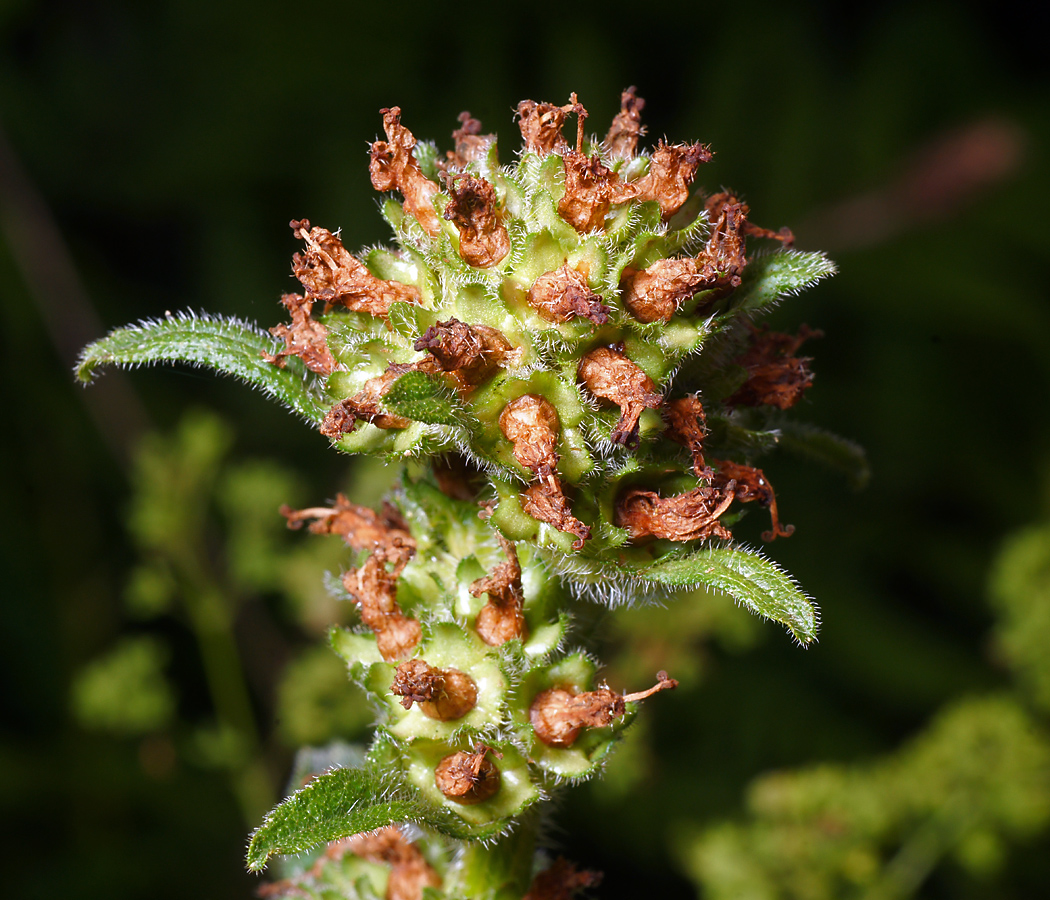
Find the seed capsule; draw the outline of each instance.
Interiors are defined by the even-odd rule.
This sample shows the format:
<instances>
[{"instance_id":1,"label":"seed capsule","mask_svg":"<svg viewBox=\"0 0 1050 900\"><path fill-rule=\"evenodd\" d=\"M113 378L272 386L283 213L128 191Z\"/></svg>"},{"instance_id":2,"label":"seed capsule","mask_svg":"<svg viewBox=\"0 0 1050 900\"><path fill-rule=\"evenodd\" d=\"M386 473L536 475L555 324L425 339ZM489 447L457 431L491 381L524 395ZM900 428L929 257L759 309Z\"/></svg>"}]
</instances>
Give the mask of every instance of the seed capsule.
<instances>
[{"instance_id":1,"label":"seed capsule","mask_svg":"<svg viewBox=\"0 0 1050 900\"><path fill-rule=\"evenodd\" d=\"M489 752L501 759L502 754L482 744L476 744L473 752L460 751L443 758L435 769L435 783L439 790L450 800L465 805L472 805L480 803L493 797L499 789L501 781L500 772L496 765L487 758Z\"/></svg>"},{"instance_id":2,"label":"seed capsule","mask_svg":"<svg viewBox=\"0 0 1050 900\"><path fill-rule=\"evenodd\" d=\"M431 666L423 660L415 659L401 663L397 668L394 682L391 686L392 693L403 698L401 702L405 709L410 709L413 703L417 704L421 712L429 718L441 721L451 721L461 718L476 706L478 693L477 686L470 676L457 669L442 669Z\"/></svg>"},{"instance_id":3,"label":"seed capsule","mask_svg":"<svg viewBox=\"0 0 1050 900\"><path fill-rule=\"evenodd\" d=\"M666 672L661 671L658 675L658 683L646 691L624 695L618 694L606 687L596 690L577 694L566 688L552 688L537 695L530 707L530 721L537 738L549 746L560 748L570 747L577 739L583 728L604 727L626 714L626 702L637 702L663 690L677 687L678 682L668 677Z\"/></svg>"}]
</instances>

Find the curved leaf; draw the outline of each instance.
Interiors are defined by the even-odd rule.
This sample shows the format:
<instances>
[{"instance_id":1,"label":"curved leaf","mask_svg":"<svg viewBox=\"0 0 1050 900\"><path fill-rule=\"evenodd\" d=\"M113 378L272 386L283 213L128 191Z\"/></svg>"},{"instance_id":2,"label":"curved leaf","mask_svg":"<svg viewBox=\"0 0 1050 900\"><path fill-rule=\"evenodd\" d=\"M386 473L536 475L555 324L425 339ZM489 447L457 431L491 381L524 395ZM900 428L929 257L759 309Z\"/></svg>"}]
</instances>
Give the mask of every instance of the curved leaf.
<instances>
[{"instance_id":1,"label":"curved leaf","mask_svg":"<svg viewBox=\"0 0 1050 900\"><path fill-rule=\"evenodd\" d=\"M247 865L250 871L261 871L273 855L294 854L329 842L394 824L412 821L439 825L440 815L429 806L416 789L394 780L389 773L383 774L374 765L360 768L340 768L319 775L276 807L252 835L247 854Z\"/></svg>"},{"instance_id":2,"label":"curved leaf","mask_svg":"<svg viewBox=\"0 0 1050 900\"><path fill-rule=\"evenodd\" d=\"M783 624L802 645L815 641L819 623L819 611L814 601L803 593L789 575L777 565L752 551L733 547L709 547L687 556L652 565L640 571L639 576L647 580L673 587L708 587L723 591L756 614Z\"/></svg>"},{"instance_id":3,"label":"curved leaf","mask_svg":"<svg viewBox=\"0 0 1050 900\"><path fill-rule=\"evenodd\" d=\"M740 311L754 311L774 304L786 295L794 294L837 272L835 264L822 253L782 250L777 252L750 260L742 277L742 283L733 294L730 302L732 309Z\"/></svg>"},{"instance_id":4,"label":"curved leaf","mask_svg":"<svg viewBox=\"0 0 1050 900\"><path fill-rule=\"evenodd\" d=\"M284 369L265 361L261 354L272 351L275 341L269 334L253 324L236 319L190 313L168 314L163 320L148 320L116 330L83 350L75 368L76 379L85 384L90 383L104 365L132 366L149 365L164 362L181 362L196 366L204 366L241 379L271 396L312 422L321 422L327 410L315 387L318 379L304 372L298 360L290 359Z\"/></svg>"}]
</instances>

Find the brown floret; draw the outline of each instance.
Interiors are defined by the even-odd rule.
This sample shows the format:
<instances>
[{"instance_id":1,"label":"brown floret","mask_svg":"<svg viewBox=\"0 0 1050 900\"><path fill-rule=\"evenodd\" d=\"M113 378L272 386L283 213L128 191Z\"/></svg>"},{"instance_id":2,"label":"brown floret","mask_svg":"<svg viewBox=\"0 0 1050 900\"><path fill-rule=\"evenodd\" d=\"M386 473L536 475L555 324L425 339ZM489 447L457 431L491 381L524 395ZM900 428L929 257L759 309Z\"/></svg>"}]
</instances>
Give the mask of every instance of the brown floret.
<instances>
[{"instance_id":1,"label":"brown floret","mask_svg":"<svg viewBox=\"0 0 1050 900\"><path fill-rule=\"evenodd\" d=\"M424 175L412 152L417 142L413 134L400 123L400 107L381 110L387 141L377 141L372 144L371 151L370 172L373 185L378 191L397 190L404 196L404 210L414 217L429 235L436 236L440 233L440 222L431 202L438 191L438 186Z\"/></svg>"},{"instance_id":2,"label":"brown floret","mask_svg":"<svg viewBox=\"0 0 1050 900\"><path fill-rule=\"evenodd\" d=\"M597 156L589 157L578 150L566 150L564 154L565 190L558 206L558 212L580 235L601 229L604 225L605 217L613 203L621 203L633 198L638 191L634 185L621 183L617 174L602 164Z\"/></svg>"},{"instance_id":3,"label":"brown floret","mask_svg":"<svg viewBox=\"0 0 1050 900\"><path fill-rule=\"evenodd\" d=\"M405 839L398 828L390 826L372 833L360 834L346 839L347 850L370 862L390 865L391 870L385 895L386 900L421 900L424 888L441 888L442 878L430 865L416 846Z\"/></svg>"},{"instance_id":4,"label":"brown floret","mask_svg":"<svg viewBox=\"0 0 1050 900\"><path fill-rule=\"evenodd\" d=\"M733 535L717 520L730 506L734 498L731 483L724 489L707 486L701 486L682 494L662 498L654 492L635 488L628 489L617 501L615 512L616 525L627 530L631 538L635 540L652 537L676 541L707 540L712 537L729 540Z\"/></svg>"},{"instance_id":5,"label":"brown floret","mask_svg":"<svg viewBox=\"0 0 1050 900\"><path fill-rule=\"evenodd\" d=\"M502 434L512 443L514 457L523 467L535 473L554 470L558 459L555 449L557 443L560 424L556 410L547 400L537 394L526 394L507 404L500 416L499 423Z\"/></svg>"},{"instance_id":6,"label":"brown floret","mask_svg":"<svg viewBox=\"0 0 1050 900\"><path fill-rule=\"evenodd\" d=\"M510 542L497 532L496 536L507 559L496 566L490 574L474 581L469 590L472 596L477 597L487 593L489 598L485 606L480 610L475 622L475 630L486 644L498 646L512 639L526 640L528 632L523 612L524 598L521 579L521 569L514 543Z\"/></svg>"},{"instance_id":7,"label":"brown floret","mask_svg":"<svg viewBox=\"0 0 1050 900\"><path fill-rule=\"evenodd\" d=\"M336 863L349 853L371 862L390 866L390 873L384 900L421 900L424 887L440 888L443 879L426 860L416 845L406 840L397 827L390 826L373 832L355 835L329 844L324 853L305 873L292 878L260 886L255 893L261 898L299 897L314 896L315 890L310 882L323 877L326 866Z\"/></svg>"},{"instance_id":8,"label":"brown floret","mask_svg":"<svg viewBox=\"0 0 1050 900\"><path fill-rule=\"evenodd\" d=\"M539 477L521 496L523 510L532 517L550 525L559 531L574 535L573 550L580 550L590 535L590 528L572 515L560 481L553 472Z\"/></svg>"},{"instance_id":9,"label":"brown floret","mask_svg":"<svg viewBox=\"0 0 1050 900\"><path fill-rule=\"evenodd\" d=\"M469 163L482 158L487 154L490 147L496 140L496 136L492 134L481 134L481 122L473 118L469 112L465 111L459 114L458 121L462 124L452 134L455 149L446 153L448 167L465 168Z\"/></svg>"},{"instance_id":10,"label":"brown floret","mask_svg":"<svg viewBox=\"0 0 1050 900\"><path fill-rule=\"evenodd\" d=\"M584 728L606 727L625 714L627 702L638 702L660 691L677 687L678 682L668 677L666 672L660 671L657 676L657 684L646 691L624 695L617 694L607 687L576 694L565 688L552 688L537 695L530 706L530 721L537 738L549 746L563 748L571 746Z\"/></svg>"},{"instance_id":11,"label":"brown floret","mask_svg":"<svg viewBox=\"0 0 1050 900\"><path fill-rule=\"evenodd\" d=\"M397 563L408 560L414 554L416 545L402 516L389 502L385 502L380 513L349 501L344 494L339 493L332 508L318 507L294 510L286 505L280 508L280 514L286 518L288 527L293 530L301 528L303 523L309 521L308 529L312 534L338 534L352 548L358 550L370 550L380 547L384 547L390 560Z\"/></svg>"},{"instance_id":12,"label":"brown floret","mask_svg":"<svg viewBox=\"0 0 1050 900\"><path fill-rule=\"evenodd\" d=\"M487 758L490 753L498 758L502 758L502 754L480 743L475 745L474 752L460 751L443 758L435 770L435 783L439 790L449 799L464 805L473 805L489 799L500 789L501 777L498 767Z\"/></svg>"},{"instance_id":13,"label":"brown floret","mask_svg":"<svg viewBox=\"0 0 1050 900\"><path fill-rule=\"evenodd\" d=\"M293 272L303 286L310 302L324 302L326 311L333 306L340 305L356 312L363 312L386 318L393 302L420 303L419 289L393 281L385 281L372 275L365 265L347 251L338 236L323 228L310 226L309 220L291 220L290 226L295 234L307 244L306 254L293 254Z\"/></svg>"},{"instance_id":14,"label":"brown floret","mask_svg":"<svg viewBox=\"0 0 1050 900\"><path fill-rule=\"evenodd\" d=\"M645 134L645 130L641 123L641 111L645 105L645 100L637 96L635 87L631 86L621 93L621 110L616 116L605 139L604 144L612 158L629 158L635 155L639 137Z\"/></svg>"},{"instance_id":15,"label":"brown floret","mask_svg":"<svg viewBox=\"0 0 1050 900\"><path fill-rule=\"evenodd\" d=\"M372 553L361 567L345 572L342 579L345 589L352 595L359 606L362 620L375 634L378 648L384 660L394 662L410 655L421 638L421 629L418 622L403 615L396 600L398 574L404 565L401 556L380 546ZM388 560L395 563L395 571L389 571L386 565Z\"/></svg>"},{"instance_id":16,"label":"brown floret","mask_svg":"<svg viewBox=\"0 0 1050 900\"><path fill-rule=\"evenodd\" d=\"M552 865L535 876L523 900L572 900L580 891L597 886L602 882L602 872L579 869L572 863L560 856Z\"/></svg>"},{"instance_id":17,"label":"brown floret","mask_svg":"<svg viewBox=\"0 0 1050 900\"><path fill-rule=\"evenodd\" d=\"M697 143L670 145L660 141L650 160L649 172L633 184L636 190L636 199L643 201L657 200L660 206L662 219L667 222L689 198L689 189L699 165L712 160L713 154L709 147Z\"/></svg>"},{"instance_id":18,"label":"brown floret","mask_svg":"<svg viewBox=\"0 0 1050 900\"><path fill-rule=\"evenodd\" d=\"M730 192L721 192L710 196L705 204L709 221L713 221L719 217L723 207L729 204L737 204L741 208L744 219L741 226L741 232L745 236L780 240L785 247L792 247L794 242L794 236L790 228L784 227L778 231L774 231L752 224L747 218L750 213L749 205Z\"/></svg>"},{"instance_id":19,"label":"brown floret","mask_svg":"<svg viewBox=\"0 0 1050 900\"><path fill-rule=\"evenodd\" d=\"M600 346L583 357L578 367L577 376L593 395L617 404L621 410L621 418L611 435L611 442L627 445L637 443L639 415L646 408L656 408L662 403L662 396L655 392L654 382L621 351Z\"/></svg>"},{"instance_id":20,"label":"brown floret","mask_svg":"<svg viewBox=\"0 0 1050 900\"><path fill-rule=\"evenodd\" d=\"M567 115L576 109L575 94L572 102L564 106L557 106L547 103L540 103L530 100L522 100L516 109L519 123L526 150L544 156L556 150L561 152L568 146L561 131Z\"/></svg>"},{"instance_id":21,"label":"brown floret","mask_svg":"<svg viewBox=\"0 0 1050 900\"><path fill-rule=\"evenodd\" d=\"M510 249L510 239L497 206L497 198L493 186L484 179L465 173L448 178L447 186L451 199L444 212L445 219L454 222L460 236L460 256L471 266L485 268L495 265L505 257Z\"/></svg>"},{"instance_id":22,"label":"brown floret","mask_svg":"<svg viewBox=\"0 0 1050 900\"><path fill-rule=\"evenodd\" d=\"M710 235L705 247L697 259L700 270L707 280L706 288L719 288L724 292L738 287L741 282L741 277L747 263L743 233L747 213L743 203L727 203L717 208L717 215L709 210Z\"/></svg>"},{"instance_id":23,"label":"brown floret","mask_svg":"<svg viewBox=\"0 0 1050 900\"><path fill-rule=\"evenodd\" d=\"M285 348L274 354L262 353L262 359L283 368L287 356L298 356L311 371L325 375L331 374L338 365L327 345L327 330L325 326L311 317L313 301L299 294L287 293L280 300L291 315L292 321L290 325L281 324L268 329L277 338L284 338Z\"/></svg>"},{"instance_id":24,"label":"brown floret","mask_svg":"<svg viewBox=\"0 0 1050 900\"><path fill-rule=\"evenodd\" d=\"M762 533L762 540L771 541L778 537L788 537L796 531L793 525L782 526L779 520L775 495L772 487L762 470L725 460L711 460L718 469L713 479L713 486L725 489L731 484L735 486L731 489L736 500L744 503L756 501L771 512L772 530Z\"/></svg>"},{"instance_id":25,"label":"brown floret","mask_svg":"<svg viewBox=\"0 0 1050 900\"><path fill-rule=\"evenodd\" d=\"M807 367L812 358L793 356L807 339L823 336L822 332L813 330L804 325L795 336L752 328L752 345L733 362L747 369L748 379L736 392L725 401L727 406L747 406L770 405L785 411L798 402L807 388L812 385L814 376Z\"/></svg>"},{"instance_id":26,"label":"brown floret","mask_svg":"<svg viewBox=\"0 0 1050 900\"><path fill-rule=\"evenodd\" d=\"M383 411L381 407L382 398L402 375L417 367L411 364L391 364L382 374L367 381L359 392L332 407L326 415L319 430L326 436L334 440L342 435L353 431L358 421L364 421L383 429L402 429L408 427L410 420Z\"/></svg>"},{"instance_id":27,"label":"brown floret","mask_svg":"<svg viewBox=\"0 0 1050 900\"><path fill-rule=\"evenodd\" d=\"M440 370L454 376L460 388L471 388L490 376L500 367L516 362L520 355L520 349L515 349L499 330L485 325L468 325L454 318L444 322L439 322L429 328L413 345L416 351L429 351Z\"/></svg>"},{"instance_id":28,"label":"brown floret","mask_svg":"<svg viewBox=\"0 0 1050 900\"><path fill-rule=\"evenodd\" d=\"M555 270L541 275L533 284L528 295L528 303L547 321L561 323L577 317L587 318L598 326L607 323L611 309L602 303L602 298L590 290L584 273L566 264Z\"/></svg>"},{"instance_id":29,"label":"brown floret","mask_svg":"<svg viewBox=\"0 0 1050 900\"><path fill-rule=\"evenodd\" d=\"M440 721L452 721L463 717L476 706L478 693L476 684L468 674L454 668L442 669L431 666L421 659L415 659L400 663L396 671L395 679L391 686L392 693L403 698L401 702L405 709L410 709L414 702L428 718Z\"/></svg>"},{"instance_id":30,"label":"brown floret","mask_svg":"<svg viewBox=\"0 0 1050 900\"><path fill-rule=\"evenodd\" d=\"M688 300L707 285L709 278L705 277L697 260L691 258L659 260L643 271L628 267L624 269L620 284L624 303L633 316L640 321L646 323L657 321L668 322L681 304Z\"/></svg>"},{"instance_id":31,"label":"brown floret","mask_svg":"<svg viewBox=\"0 0 1050 900\"><path fill-rule=\"evenodd\" d=\"M710 472L705 463L703 452L703 445L706 432L706 416L700 399L696 396L688 396L668 401L664 406L664 416L667 423L667 428L664 433L666 437L686 447L692 457L694 474L701 479L710 477Z\"/></svg>"}]
</instances>

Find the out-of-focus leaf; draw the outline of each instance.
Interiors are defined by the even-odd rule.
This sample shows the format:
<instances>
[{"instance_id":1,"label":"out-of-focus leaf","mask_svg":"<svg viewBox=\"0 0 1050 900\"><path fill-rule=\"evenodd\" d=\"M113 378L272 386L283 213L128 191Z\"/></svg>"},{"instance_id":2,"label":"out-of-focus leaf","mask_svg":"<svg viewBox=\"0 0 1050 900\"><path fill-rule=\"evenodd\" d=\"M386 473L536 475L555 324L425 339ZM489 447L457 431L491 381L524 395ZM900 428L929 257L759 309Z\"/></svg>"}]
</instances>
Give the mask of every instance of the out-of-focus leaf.
<instances>
[{"instance_id":1,"label":"out-of-focus leaf","mask_svg":"<svg viewBox=\"0 0 1050 900\"><path fill-rule=\"evenodd\" d=\"M863 448L849 440L814 426L785 419L779 426L780 437L779 446L792 453L805 457L842 473L854 489L862 489L868 482L871 475L870 466Z\"/></svg>"},{"instance_id":2,"label":"out-of-focus leaf","mask_svg":"<svg viewBox=\"0 0 1050 900\"><path fill-rule=\"evenodd\" d=\"M175 698L163 672L168 656L168 650L158 639L148 636L125 638L105 656L89 664L79 675L73 686L72 704L75 715L85 727L125 735L144 734L166 726L175 711Z\"/></svg>"}]
</instances>

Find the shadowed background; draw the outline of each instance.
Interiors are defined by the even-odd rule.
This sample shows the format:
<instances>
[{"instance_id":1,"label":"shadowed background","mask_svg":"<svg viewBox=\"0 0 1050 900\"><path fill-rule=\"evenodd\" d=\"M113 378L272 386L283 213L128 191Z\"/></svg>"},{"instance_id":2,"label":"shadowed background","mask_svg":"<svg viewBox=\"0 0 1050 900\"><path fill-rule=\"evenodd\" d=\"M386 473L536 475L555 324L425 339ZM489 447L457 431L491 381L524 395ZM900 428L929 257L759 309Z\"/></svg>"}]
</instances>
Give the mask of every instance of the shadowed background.
<instances>
[{"instance_id":1,"label":"shadowed background","mask_svg":"<svg viewBox=\"0 0 1050 900\"><path fill-rule=\"evenodd\" d=\"M383 470L354 470L316 433L239 385L184 368L109 374L85 392L69 373L79 347L122 323L192 307L275 325L297 245L286 222L301 217L341 233L348 249L388 240L367 171L367 145L380 130L379 108L398 104L411 131L448 149L457 114L466 108L500 136L505 161L519 145L511 110L523 98L562 102L575 90L591 114L587 130L603 134L628 84L646 99L647 140L704 140L717 152L696 183L743 193L758 225L794 227L800 249L827 249L841 273L772 314L774 327L820 327L826 337L808 346L817 380L795 416L858 441L870 454L872 482L857 494L837 474L775 455L762 463L797 534L768 548L823 605L821 644L807 651L731 609L630 612L632 627L609 622L611 681L666 666L683 687L652 702L607 779L570 793L559 803L550 838L570 859L607 872L602 896L692 896L694 842L704 830L744 816L746 786L761 773L822 762L858 763L892 753L957 698L1013 688L989 607L989 570L1006 536L1050 514L1050 221L1046 215L1050 97L1039 23L1021 20L1007 4L984 8L922 2L844 13L831 4L729 4L678 15L631 5L504 13L431 4L301 7L278 3L22 1L0 10L0 305L3 317L3 698L0 800L17 833L5 842L7 888L13 897L248 897L254 888L240 861L254 810L282 791L297 744L361 739L366 718L316 645L337 610L322 597L320 572L340 567L340 549L283 533L279 503L314 503L349 485L377 500ZM996 866L937 865L913 887L917 896L1031 896L1050 878L1043 813L1028 831L1004 840ZM216 594L226 642L180 596L188 583ZM761 515L742 522L741 538L757 543Z\"/></svg>"}]
</instances>

